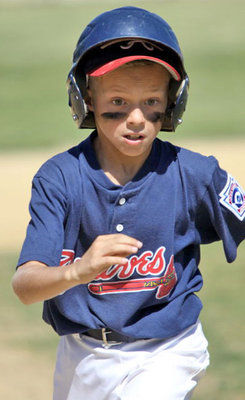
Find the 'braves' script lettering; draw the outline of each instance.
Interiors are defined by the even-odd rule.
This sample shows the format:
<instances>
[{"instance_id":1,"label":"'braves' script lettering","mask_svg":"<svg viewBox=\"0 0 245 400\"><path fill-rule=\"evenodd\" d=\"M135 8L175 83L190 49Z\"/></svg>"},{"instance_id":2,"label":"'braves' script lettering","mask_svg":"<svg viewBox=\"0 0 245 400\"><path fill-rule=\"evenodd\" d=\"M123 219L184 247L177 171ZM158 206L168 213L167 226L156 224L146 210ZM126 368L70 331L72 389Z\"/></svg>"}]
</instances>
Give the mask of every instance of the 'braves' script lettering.
<instances>
[{"instance_id":1,"label":"'braves' script lettering","mask_svg":"<svg viewBox=\"0 0 245 400\"><path fill-rule=\"evenodd\" d=\"M112 266L105 271L100 274L96 277L96 280L109 280L116 276L120 279L126 279L133 275L134 271L138 274L144 276L149 275L159 275L165 270L166 264L164 256L165 251L165 247L160 247L154 255L151 251L145 251L140 257L134 256L130 257L126 265L121 264L117 264Z\"/></svg>"},{"instance_id":2,"label":"'braves' script lettering","mask_svg":"<svg viewBox=\"0 0 245 400\"><path fill-rule=\"evenodd\" d=\"M156 291L155 297L159 300L168 296L176 284L177 282L177 276L174 264L174 255L171 256L168 264L166 264L165 255L166 248L162 246L158 248L156 252L146 251L139 256L133 256L128 259L128 263L124 265L120 264L113 265L96 277L92 282L88 284L88 290L94 295L99 295L152 291ZM68 265L80 258L74 259L74 250L63 250L60 265ZM133 279L127 279L134 275Z\"/></svg>"}]
</instances>

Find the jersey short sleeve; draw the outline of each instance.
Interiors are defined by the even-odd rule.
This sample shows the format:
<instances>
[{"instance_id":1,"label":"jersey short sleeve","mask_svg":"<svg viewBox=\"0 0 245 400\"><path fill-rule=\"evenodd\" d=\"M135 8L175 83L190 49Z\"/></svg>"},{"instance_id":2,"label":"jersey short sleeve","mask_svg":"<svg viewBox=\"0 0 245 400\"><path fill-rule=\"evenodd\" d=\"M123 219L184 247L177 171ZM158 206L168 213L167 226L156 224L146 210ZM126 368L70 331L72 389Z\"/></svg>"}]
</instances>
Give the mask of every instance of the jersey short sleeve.
<instances>
[{"instance_id":1,"label":"jersey short sleeve","mask_svg":"<svg viewBox=\"0 0 245 400\"><path fill-rule=\"evenodd\" d=\"M62 182L62 178L57 168L54 168L53 162L47 162L39 171L34 178L32 184L32 194L29 209L31 217L27 230L27 234L22 249L18 263L20 265L28 261L33 260L42 262L48 265L58 265L60 260L64 238L64 222L66 217L67 203L64 184Z\"/></svg>"},{"instance_id":2,"label":"jersey short sleeve","mask_svg":"<svg viewBox=\"0 0 245 400\"><path fill-rule=\"evenodd\" d=\"M236 258L237 248L240 243L245 237L245 194L240 184L230 175L225 170L221 169L216 160L216 166L212 175L212 178L206 189L195 214L195 222L197 238L199 242L204 244L218 240L222 240L226 257L228 262L232 262Z\"/></svg>"}]
</instances>

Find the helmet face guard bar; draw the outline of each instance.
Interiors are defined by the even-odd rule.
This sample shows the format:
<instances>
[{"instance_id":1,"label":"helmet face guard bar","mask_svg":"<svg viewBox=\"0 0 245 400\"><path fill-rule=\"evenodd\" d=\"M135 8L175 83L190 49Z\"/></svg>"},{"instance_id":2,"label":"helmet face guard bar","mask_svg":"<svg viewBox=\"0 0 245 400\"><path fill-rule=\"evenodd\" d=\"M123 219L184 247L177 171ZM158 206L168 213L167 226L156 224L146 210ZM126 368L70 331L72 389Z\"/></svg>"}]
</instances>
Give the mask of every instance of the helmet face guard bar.
<instances>
[{"instance_id":1,"label":"helmet face guard bar","mask_svg":"<svg viewBox=\"0 0 245 400\"><path fill-rule=\"evenodd\" d=\"M185 110L188 96L189 80L184 67L182 54L176 37L171 28L166 21L155 14L137 7L124 7L106 12L95 18L85 29L82 33L78 41L73 58L73 64L67 79L67 87L69 99L69 105L71 109L73 119L79 128L96 128L93 113L88 111L85 100L86 96L87 75L93 71L114 60L120 59L125 56L130 57L137 55L144 56L149 59L153 57L161 60L177 72L175 79L170 80L168 105L162 123L161 131L174 131L182 121L182 116Z\"/></svg>"}]
</instances>

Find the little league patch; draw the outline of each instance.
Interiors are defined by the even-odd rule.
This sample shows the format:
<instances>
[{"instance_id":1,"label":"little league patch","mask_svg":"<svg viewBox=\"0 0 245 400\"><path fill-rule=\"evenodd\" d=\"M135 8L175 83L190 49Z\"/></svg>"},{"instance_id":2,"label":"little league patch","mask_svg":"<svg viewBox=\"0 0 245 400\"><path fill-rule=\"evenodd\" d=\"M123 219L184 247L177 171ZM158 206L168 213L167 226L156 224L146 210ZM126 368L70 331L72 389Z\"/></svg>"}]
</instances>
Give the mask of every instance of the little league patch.
<instances>
[{"instance_id":1,"label":"little league patch","mask_svg":"<svg viewBox=\"0 0 245 400\"><path fill-rule=\"evenodd\" d=\"M228 174L226 185L219 195L220 196L220 200L219 200L222 205L228 209L241 221L243 221L245 217L245 194L243 190L236 180L230 175Z\"/></svg>"}]
</instances>

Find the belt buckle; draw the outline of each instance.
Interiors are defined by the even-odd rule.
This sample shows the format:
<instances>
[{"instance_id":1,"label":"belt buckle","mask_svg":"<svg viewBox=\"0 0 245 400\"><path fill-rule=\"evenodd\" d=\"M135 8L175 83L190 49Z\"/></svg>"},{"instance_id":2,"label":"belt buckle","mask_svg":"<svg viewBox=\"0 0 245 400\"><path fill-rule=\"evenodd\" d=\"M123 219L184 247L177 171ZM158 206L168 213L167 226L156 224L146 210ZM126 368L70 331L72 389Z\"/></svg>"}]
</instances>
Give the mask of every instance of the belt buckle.
<instances>
[{"instance_id":1,"label":"belt buckle","mask_svg":"<svg viewBox=\"0 0 245 400\"><path fill-rule=\"evenodd\" d=\"M107 338L107 334L111 333L111 331L106 331L106 328L102 328L102 341L103 339L102 347L106 349L108 349L112 346L114 345L118 345L122 343L123 342L112 341L108 342Z\"/></svg>"}]
</instances>

